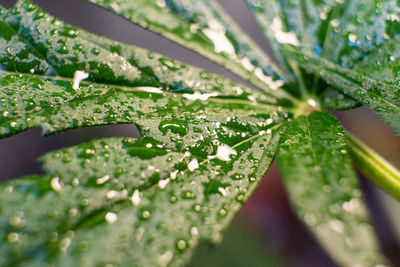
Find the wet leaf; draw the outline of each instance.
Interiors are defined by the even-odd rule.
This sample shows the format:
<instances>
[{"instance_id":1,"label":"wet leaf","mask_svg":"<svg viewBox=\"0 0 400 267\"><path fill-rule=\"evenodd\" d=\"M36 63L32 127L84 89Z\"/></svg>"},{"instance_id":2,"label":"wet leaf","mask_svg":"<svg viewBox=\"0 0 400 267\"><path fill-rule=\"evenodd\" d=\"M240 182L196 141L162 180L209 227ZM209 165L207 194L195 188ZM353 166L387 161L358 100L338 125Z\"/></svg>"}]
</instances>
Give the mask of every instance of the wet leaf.
<instances>
[{"instance_id":1,"label":"wet leaf","mask_svg":"<svg viewBox=\"0 0 400 267\"><path fill-rule=\"evenodd\" d=\"M353 69L344 68L340 66L322 58L315 58L303 51L298 51L291 48L286 50L303 66L310 71L317 73L321 77L333 86L339 89L346 94L351 96L358 101L376 112L394 131L398 135L400 135L400 121L399 117L400 107L399 88L397 83L393 82L393 76L388 76L383 72L378 75L373 70L375 67L364 68L361 72L357 67ZM368 68L372 68L372 71L367 71ZM390 68L396 68L393 64Z\"/></svg>"},{"instance_id":2,"label":"wet leaf","mask_svg":"<svg viewBox=\"0 0 400 267\"><path fill-rule=\"evenodd\" d=\"M285 66L293 65L294 58L290 55L286 55L283 46L292 45L301 48L316 57L324 57L343 65L356 63L362 56L355 46L349 41L348 36L353 37L352 33L364 37L368 32L371 36L382 35L380 18L373 22L377 8L379 1L368 1L372 3L361 1L275 1L246 0L263 30L280 63ZM329 98L321 97L322 105L328 109L346 109L356 107L360 105L350 97L339 92L333 93L331 88L314 77L303 77L312 80L310 88L313 94L325 94L329 90ZM363 48L370 48L380 44L374 43L369 36L369 40L361 40ZM360 19L367 22L360 22Z\"/></svg>"},{"instance_id":3,"label":"wet leaf","mask_svg":"<svg viewBox=\"0 0 400 267\"><path fill-rule=\"evenodd\" d=\"M3 26L8 31L0 32L1 40L14 39L19 43L11 48L8 42L3 42L0 48L5 53L2 59L4 70L0 70L1 97L0 136L8 136L38 126L42 126L45 134L51 134L71 128L106 124L125 123L135 123L140 126L146 121L161 128L163 135L169 130L176 133L177 126L172 124L159 126L161 121L174 120L184 125L191 121L195 124L201 124L205 118L219 121L235 114L237 109L246 110L241 115L254 116L254 121L259 114L265 123L265 114L277 111L277 107L271 106L278 103L276 98L272 98L218 76L136 47L120 44L71 27L52 17L29 2L21 1L18 6L9 11L2 10ZM78 84L79 88L74 88L75 84L73 77L76 71L86 72L89 77ZM59 53L55 44L65 44L69 53ZM37 14L45 14L38 19Z\"/></svg>"},{"instance_id":4,"label":"wet leaf","mask_svg":"<svg viewBox=\"0 0 400 267\"><path fill-rule=\"evenodd\" d=\"M299 214L329 253L340 264L366 266L385 263L377 245L348 156L343 129L330 114L310 111L328 109L347 109L363 104L373 109L399 134L400 128L397 117L399 107L397 55L398 7L395 1L248 1L273 48L279 67L269 59L214 0L136 0L87 0L199 53L252 83L261 90L251 89L216 75L146 50L107 39L66 24L27 1L19 0L12 10L0 9L0 137L5 137L36 127L42 127L44 134L49 135L73 128L109 124L130 123L138 126L141 138L114 138L102 139L47 154L42 159L45 175L20 178L0 185L0 240L0 265L69 266L135 265L140 266L181 266L187 262L200 238L218 242L231 219L267 171L279 144L278 162L290 195ZM289 121L289 127L280 142L281 133Z\"/></svg>"},{"instance_id":5,"label":"wet leaf","mask_svg":"<svg viewBox=\"0 0 400 267\"><path fill-rule=\"evenodd\" d=\"M256 44L251 40L219 5L215 0L191 0L187 1L177 0L142 0L138 1L120 0L115 1L101 0L83 0L107 9L143 27L163 36L204 56L228 69L242 78L254 84L268 94L279 94L270 90L282 87L283 79L288 79L287 73L282 72Z\"/></svg>"},{"instance_id":6,"label":"wet leaf","mask_svg":"<svg viewBox=\"0 0 400 267\"><path fill-rule=\"evenodd\" d=\"M2 266L19 265L42 266L61 265L72 266L126 265L151 266L182 265L189 259L200 238L217 242L233 216L266 173L272 160L280 136L279 131L289 116L284 106L279 106L279 97L265 95L218 76L142 49L118 43L67 25L46 13L28 1L19 1L12 10L1 9L0 56L2 67L0 71L0 137L6 137L40 125L47 136L73 128L108 124L133 123L139 127L141 138L114 138L97 140L48 154L42 160L46 174L17 179L0 185L1 240L0 253Z\"/></svg>"},{"instance_id":7,"label":"wet leaf","mask_svg":"<svg viewBox=\"0 0 400 267\"><path fill-rule=\"evenodd\" d=\"M363 201L356 177L351 165L345 138L345 133L338 121L329 113L314 112L307 116L302 116L289 123L287 128L279 143L279 150L277 156L277 162L290 198L301 220L303 220L332 258L341 265L346 266L352 265L371 266L385 262L379 251L378 243Z\"/></svg>"},{"instance_id":8,"label":"wet leaf","mask_svg":"<svg viewBox=\"0 0 400 267\"><path fill-rule=\"evenodd\" d=\"M217 153L217 157L210 157L193 147L189 149L170 149L168 144L156 139L111 138L98 140L70 148L50 153L42 158L46 176L21 178L0 185L1 237L4 242L0 250L1 266L21 265L40 266L53 264L71 266L128 265L151 266L181 265L189 259L199 239L207 239L214 242L221 240L221 234L237 211L263 177L271 162L279 139L279 128L269 134L251 136L243 140L229 143L236 153L231 153L229 162L218 158L218 145L210 145L207 152L212 155ZM217 181L220 185L216 191L207 191L207 185ZM148 148L146 153L131 153L133 148ZM241 173L240 179L231 179L237 173Z\"/></svg>"}]
</instances>

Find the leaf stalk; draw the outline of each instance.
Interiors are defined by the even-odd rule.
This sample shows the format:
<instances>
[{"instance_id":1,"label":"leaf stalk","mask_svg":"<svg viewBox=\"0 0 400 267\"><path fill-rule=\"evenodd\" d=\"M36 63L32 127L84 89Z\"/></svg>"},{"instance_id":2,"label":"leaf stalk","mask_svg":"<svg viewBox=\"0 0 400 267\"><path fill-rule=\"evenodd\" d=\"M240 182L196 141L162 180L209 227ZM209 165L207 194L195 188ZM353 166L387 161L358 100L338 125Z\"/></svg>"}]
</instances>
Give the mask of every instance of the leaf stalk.
<instances>
[{"instance_id":1,"label":"leaf stalk","mask_svg":"<svg viewBox=\"0 0 400 267\"><path fill-rule=\"evenodd\" d=\"M387 192L400 201L400 171L394 166L376 152L369 147L351 134L347 132L347 137L349 152L355 166L361 173L374 182Z\"/></svg>"}]
</instances>

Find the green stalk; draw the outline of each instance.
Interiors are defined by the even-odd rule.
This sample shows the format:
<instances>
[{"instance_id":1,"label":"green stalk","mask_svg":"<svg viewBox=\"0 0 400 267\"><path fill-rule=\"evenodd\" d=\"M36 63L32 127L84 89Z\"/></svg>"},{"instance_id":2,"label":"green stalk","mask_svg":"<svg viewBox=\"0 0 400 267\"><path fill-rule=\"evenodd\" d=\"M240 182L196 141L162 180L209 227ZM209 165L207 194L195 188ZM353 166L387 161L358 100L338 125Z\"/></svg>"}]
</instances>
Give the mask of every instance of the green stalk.
<instances>
[{"instance_id":1,"label":"green stalk","mask_svg":"<svg viewBox=\"0 0 400 267\"><path fill-rule=\"evenodd\" d=\"M357 169L365 176L373 181L387 192L400 201L400 171L385 159L351 134L347 133L347 138L350 155Z\"/></svg>"}]
</instances>

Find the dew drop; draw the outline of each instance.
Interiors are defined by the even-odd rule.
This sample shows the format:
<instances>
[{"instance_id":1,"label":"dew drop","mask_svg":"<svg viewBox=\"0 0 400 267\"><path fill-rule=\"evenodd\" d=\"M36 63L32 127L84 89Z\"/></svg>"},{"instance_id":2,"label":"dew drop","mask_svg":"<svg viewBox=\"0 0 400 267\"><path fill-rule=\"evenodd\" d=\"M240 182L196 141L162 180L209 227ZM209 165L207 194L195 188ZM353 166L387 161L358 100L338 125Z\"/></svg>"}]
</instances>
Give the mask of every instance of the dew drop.
<instances>
[{"instance_id":1,"label":"dew drop","mask_svg":"<svg viewBox=\"0 0 400 267\"><path fill-rule=\"evenodd\" d=\"M54 191L58 192L62 191L62 187L59 180L59 177L56 177L52 178L50 182L51 186Z\"/></svg>"},{"instance_id":2,"label":"dew drop","mask_svg":"<svg viewBox=\"0 0 400 267\"><path fill-rule=\"evenodd\" d=\"M108 191L106 194L107 199L111 199L117 196L118 194L118 192L114 190L110 190L112 191Z\"/></svg>"},{"instance_id":3,"label":"dew drop","mask_svg":"<svg viewBox=\"0 0 400 267\"><path fill-rule=\"evenodd\" d=\"M9 234L8 233L7 240L10 243L14 243L18 241L19 239L19 234L17 233L13 232Z\"/></svg>"},{"instance_id":4,"label":"dew drop","mask_svg":"<svg viewBox=\"0 0 400 267\"><path fill-rule=\"evenodd\" d=\"M183 250L187 247L187 244L185 240L180 240L178 241L177 241L176 245L177 249L182 251Z\"/></svg>"},{"instance_id":5,"label":"dew drop","mask_svg":"<svg viewBox=\"0 0 400 267\"><path fill-rule=\"evenodd\" d=\"M146 219L150 218L151 213L147 210L144 210L141 215L141 218Z\"/></svg>"},{"instance_id":6,"label":"dew drop","mask_svg":"<svg viewBox=\"0 0 400 267\"><path fill-rule=\"evenodd\" d=\"M170 173L170 177L172 180L176 179L177 175L179 171L180 170L176 170Z\"/></svg>"},{"instance_id":7,"label":"dew drop","mask_svg":"<svg viewBox=\"0 0 400 267\"><path fill-rule=\"evenodd\" d=\"M233 57L235 56L236 52L234 47L226 35L226 30L224 26L220 24L217 20L213 19L209 21L208 25L209 27L202 30L203 34L207 36L207 38L211 40L213 42L214 46L215 52L218 53L224 52L230 56Z\"/></svg>"},{"instance_id":8,"label":"dew drop","mask_svg":"<svg viewBox=\"0 0 400 267\"><path fill-rule=\"evenodd\" d=\"M199 204L195 204L193 207L193 210L196 212L200 212L201 210L201 206Z\"/></svg>"},{"instance_id":9,"label":"dew drop","mask_svg":"<svg viewBox=\"0 0 400 267\"><path fill-rule=\"evenodd\" d=\"M225 188L221 187L219 187L218 190L221 194L221 195L225 197L226 195L227 197L228 193Z\"/></svg>"},{"instance_id":10,"label":"dew drop","mask_svg":"<svg viewBox=\"0 0 400 267\"><path fill-rule=\"evenodd\" d=\"M95 56L96 54L96 56L100 54L100 49L96 47L95 47L91 49L91 51Z\"/></svg>"},{"instance_id":11,"label":"dew drop","mask_svg":"<svg viewBox=\"0 0 400 267\"><path fill-rule=\"evenodd\" d=\"M102 177L97 179L96 182L98 184L103 184L107 182L110 178L110 176L108 175L106 175Z\"/></svg>"},{"instance_id":12,"label":"dew drop","mask_svg":"<svg viewBox=\"0 0 400 267\"><path fill-rule=\"evenodd\" d=\"M105 220L110 224L112 224L116 222L118 218L118 215L112 212L107 212L107 214L105 216Z\"/></svg>"},{"instance_id":13,"label":"dew drop","mask_svg":"<svg viewBox=\"0 0 400 267\"><path fill-rule=\"evenodd\" d=\"M173 253L172 251L168 251L166 252L160 256L159 255L158 262L161 267L162 266L167 266L172 259L173 257Z\"/></svg>"},{"instance_id":14,"label":"dew drop","mask_svg":"<svg viewBox=\"0 0 400 267\"><path fill-rule=\"evenodd\" d=\"M193 172L195 169L199 168L198 160L195 158L193 159L192 159L188 165L188 169Z\"/></svg>"},{"instance_id":15,"label":"dew drop","mask_svg":"<svg viewBox=\"0 0 400 267\"><path fill-rule=\"evenodd\" d=\"M89 74L84 72L85 71L75 71L73 79L73 86L72 86L75 90L79 89L80 82L83 80L88 78L89 76Z\"/></svg>"},{"instance_id":16,"label":"dew drop","mask_svg":"<svg viewBox=\"0 0 400 267\"><path fill-rule=\"evenodd\" d=\"M159 188L163 189L167 186L170 181L169 177L168 179L160 180L159 180L158 184Z\"/></svg>"},{"instance_id":17,"label":"dew drop","mask_svg":"<svg viewBox=\"0 0 400 267\"><path fill-rule=\"evenodd\" d=\"M199 235L199 231L197 227L193 226L190 230L190 234L193 236L198 236Z\"/></svg>"},{"instance_id":18,"label":"dew drop","mask_svg":"<svg viewBox=\"0 0 400 267\"><path fill-rule=\"evenodd\" d=\"M141 200L140 195L140 191L137 189L136 189L133 194L131 198L131 201L134 206L140 205L139 204Z\"/></svg>"}]
</instances>

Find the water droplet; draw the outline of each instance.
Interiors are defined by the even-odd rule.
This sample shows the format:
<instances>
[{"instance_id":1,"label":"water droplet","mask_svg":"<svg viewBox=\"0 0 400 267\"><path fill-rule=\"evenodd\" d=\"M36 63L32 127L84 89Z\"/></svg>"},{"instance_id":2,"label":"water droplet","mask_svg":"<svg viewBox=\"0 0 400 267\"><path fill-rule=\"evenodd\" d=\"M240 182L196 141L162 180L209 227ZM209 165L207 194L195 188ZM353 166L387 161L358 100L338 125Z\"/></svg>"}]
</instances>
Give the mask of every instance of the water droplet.
<instances>
[{"instance_id":1,"label":"water droplet","mask_svg":"<svg viewBox=\"0 0 400 267\"><path fill-rule=\"evenodd\" d=\"M219 187L218 190L221 194L223 196L227 196L228 194L228 193L225 188L221 187Z\"/></svg>"},{"instance_id":2,"label":"water droplet","mask_svg":"<svg viewBox=\"0 0 400 267\"><path fill-rule=\"evenodd\" d=\"M170 179L166 179L162 180L159 180L158 184L159 188L163 189L167 186L170 181Z\"/></svg>"},{"instance_id":3,"label":"water droplet","mask_svg":"<svg viewBox=\"0 0 400 267\"><path fill-rule=\"evenodd\" d=\"M179 250L183 251L187 246L187 244L185 240L178 240L176 244L176 248Z\"/></svg>"},{"instance_id":4,"label":"water droplet","mask_svg":"<svg viewBox=\"0 0 400 267\"><path fill-rule=\"evenodd\" d=\"M227 215L227 210L223 208L221 209L220 209L218 213L219 215L219 216L223 217Z\"/></svg>"},{"instance_id":5,"label":"water droplet","mask_svg":"<svg viewBox=\"0 0 400 267\"><path fill-rule=\"evenodd\" d=\"M188 169L193 172L195 169L199 168L198 160L195 158L193 159L192 159L188 165Z\"/></svg>"},{"instance_id":6,"label":"water droplet","mask_svg":"<svg viewBox=\"0 0 400 267\"><path fill-rule=\"evenodd\" d=\"M236 200L241 203L243 203L245 196L243 193L241 193L237 195Z\"/></svg>"},{"instance_id":7,"label":"water droplet","mask_svg":"<svg viewBox=\"0 0 400 267\"><path fill-rule=\"evenodd\" d=\"M10 243L15 243L15 242L19 241L19 235L20 234L13 232L9 234L8 233L7 240Z\"/></svg>"},{"instance_id":8,"label":"water droplet","mask_svg":"<svg viewBox=\"0 0 400 267\"><path fill-rule=\"evenodd\" d=\"M68 54L69 52L69 50L67 46L65 45L63 45L57 49L57 53L58 52L62 54Z\"/></svg>"},{"instance_id":9,"label":"water droplet","mask_svg":"<svg viewBox=\"0 0 400 267\"><path fill-rule=\"evenodd\" d=\"M149 219L151 214L148 210L144 210L141 215L141 218L144 219Z\"/></svg>"},{"instance_id":10,"label":"water droplet","mask_svg":"<svg viewBox=\"0 0 400 267\"><path fill-rule=\"evenodd\" d=\"M98 184L103 184L107 182L110 178L110 176L108 175L106 175L102 177L97 179L96 182Z\"/></svg>"},{"instance_id":11,"label":"water droplet","mask_svg":"<svg viewBox=\"0 0 400 267\"><path fill-rule=\"evenodd\" d=\"M225 27L216 20L215 19L211 19L208 23L208 28L204 28L202 31L205 36L213 42L215 51L217 53L221 53L223 52L232 57L236 57L236 52L234 47L226 35L226 31Z\"/></svg>"},{"instance_id":12,"label":"water droplet","mask_svg":"<svg viewBox=\"0 0 400 267\"><path fill-rule=\"evenodd\" d=\"M108 191L106 194L106 198L108 199L111 199L117 196L118 194L118 192L114 190L110 190L112 191Z\"/></svg>"},{"instance_id":13,"label":"water droplet","mask_svg":"<svg viewBox=\"0 0 400 267\"><path fill-rule=\"evenodd\" d=\"M35 99L29 99L26 104L25 106L25 110L27 111L34 110L32 109L36 108L36 104L34 100Z\"/></svg>"},{"instance_id":14,"label":"water droplet","mask_svg":"<svg viewBox=\"0 0 400 267\"><path fill-rule=\"evenodd\" d=\"M95 154L95 148L93 144L91 143L87 143L89 144L84 144L79 146L78 155L79 158L84 158L88 159L93 157Z\"/></svg>"},{"instance_id":15,"label":"water droplet","mask_svg":"<svg viewBox=\"0 0 400 267\"><path fill-rule=\"evenodd\" d=\"M190 190L186 190L187 191L183 191L181 194L182 198L185 199L196 199L196 195L191 191Z\"/></svg>"},{"instance_id":16,"label":"water droplet","mask_svg":"<svg viewBox=\"0 0 400 267\"><path fill-rule=\"evenodd\" d=\"M112 224L116 222L118 218L118 215L112 212L107 212L107 214L105 216L105 220L110 224Z\"/></svg>"},{"instance_id":17,"label":"water droplet","mask_svg":"<svg viewBox=\"0 0 400 267\"><path fill-rule=\"evenodd\" d=\"M172 251L168 251L166 252L159 257L158 260L159 265L163 267L168 265L171 260L172 260L173 256L173 252Z\"/></svg>"},{"instance_id":18,"label":"water droplet","mask_svg":"<svg viewBox=\"0 0 400 267\"><path fill-rule=\"evenodd\" d=\"M285 44L291 44L295 46L297 46L300 44L298 39L295 33L293 32L284 32L282 23L281 18L277 16L273 20L272 24L270 27L274 35L274 36L278 43Z\"/></svg>"},{"instance_id":19,"label":"water droplet","mask_svg":"<svg viewBox=\"0 0 400 267\"><path fill-rule=\"evenodd\" d=\"M100 49L96 47L95 47L91 49L91 51L95 56L96 54L96 56L100 54Z\"/></svg>"},{"instance_id":20,"label":"water droplet","mask_svg":"<svg viewBox=\"0 0 400 267\"><path fill-rule=\"evenodd\" d=\"M190 230L190 234L193 236L198 236L199 235L199 231L197 227L193 226Z\"/></svg>"},{"instance_id":21,"label":"water droplet","mask_svg":"<svg viewBox=\"0 0 400 267\"><path fill-rule=\"evenodd\" d=\"M89 74L84 72L85 71L75 71L74 74L73 80L73 84L72 88L76 90L79 89L80 83L83 80L87 79L89 76Z\"/></svg>"},{"instance_id":22,"label":"water droplet","mask_svg":"<svg viewBox=\"0 0 400 267\"><path fill-rule=\"evenodd\" d=\"M60 242L59 247L61 251L65 252L67 250L71 243L71 238L67 237L63 239Z\"/></svg>"},{"instance_id":23,"label":"water droplet","mask_svg":"<svg viewBox=\"0 0 400 267\"><path fill-rule=\"evenodd\" d=\"M186 93L182 95L184 97L189 100L194 101L198 100L202 101L206 101L209 97L214 97L218 96L218 93L215 92L211 93L206 93L202 94L196 91L192 94L190 94Z\"/></svg>"},{"instance_id":24,"label":"water droplet","mask_svg":"<svg viewBox=\"0 0 400 267\"><path fill-rule=\"evenodd\" d=\"M76 38L78 36L79 32L72 28L67 28L60 34L63 36L72 38Z\"/></svg>"},{"instance_id":25,"label":"water droplet","mask_svg":"<svg viewBox=\"0 0 400 267\"><path fill-rule=\"evenodd\" d=\"M58 192L62 191L62 187L59 180L59 177L56 177L52 178L50 182L51 186L54 191Z\"/></svg>"},{"instance_id":26,"label":"water droplet","mask_svg":"<svg viewBox=\"0 0 400 267\"><path fill-rule=\"evenodd\" d=\"M169 129L172 133L179 134L180 136L184 136L187 134L188 130L188 126L186 122L185 121L177 120L167 120L160 122L158 129L162 132L164 136L168 131Z\"/></svg>"},{"instance_id":27,"label":"water droplet","mask_svg":"<svg viewBox=\"0 0 400 267\"><path fill-rule=\"evenodd\" d=\"M176 179L177 175L179 171L180 170L176 170L170 173L170 177L172 180Z\"/></svg>"},{"instance_id":28,"label":"water droplet","mask_svg":"<svg viewBox=\"0 0 400 267\"><path fill-rule=\"evenodd\" d=\"M69 216L73 217L77 215L78 214L78 210L74 208L70 209L68 212Z\"/></svg>"},{"instance_id":29,"label":"water droplet","mask_svg":"<svg viewBox=\"0 0 400 267\"><path fill-rule=\"evenodd\" d=\"M24 214L22 212L18 212L16 215L10 218L9 223L13 228L23 228L27 222L22 218Z\"/></svg>"},{"instance_id":30,"label":"water droplet","mask_svg":"<svg viewBox=\"0 0 400 267\"><path fill-rule=\"evenodd\" d=\"M79 179L78 178L74 178L72 181L72 185L74 186L78 186L79 184Z\"/></svg>"},{"instance_id":31,"label":"water droplet","mask_svg":"<svg viewBox=\"0 0 400 267\"><path fill-rule=\"evenodd\" d=\"M201 206L199 204L195 204L193 207L193 210L196 212L200 212L201 210Z\"/></svg>"},{"instance_id":32,"label":"water droplet","mask_svg":"<svg viewBox=\"0 0 400 267\"><path fill-rule=\"evenodd\" d=\"M240 180L244 178L245 176L245 175L240 173L236 173L230 176L233 180Z\"/></svg>"},{"instance_id":33,"label":"water droplet","mask_svg":"<svg viewBox=\"0 0 400 267\"><path fill-rule=\"evenodd\" d=\"M136 189L133 194L131 198L131 201L134 206L140 205L139 204L141 200L140 195L140 193L138 189Z\"/></svg>"},{"instance_id":34,"label":"water droplet","mask_svg":"<svg viewBox=\"0 0 400 267\"><path fill-rule=\"evenodd\" d=\"M42 18L46 17L46 13L42 12L44 11L38 10L35 15L33 19L36 20L42 19Z\"/></svg>"}]
</instances>

